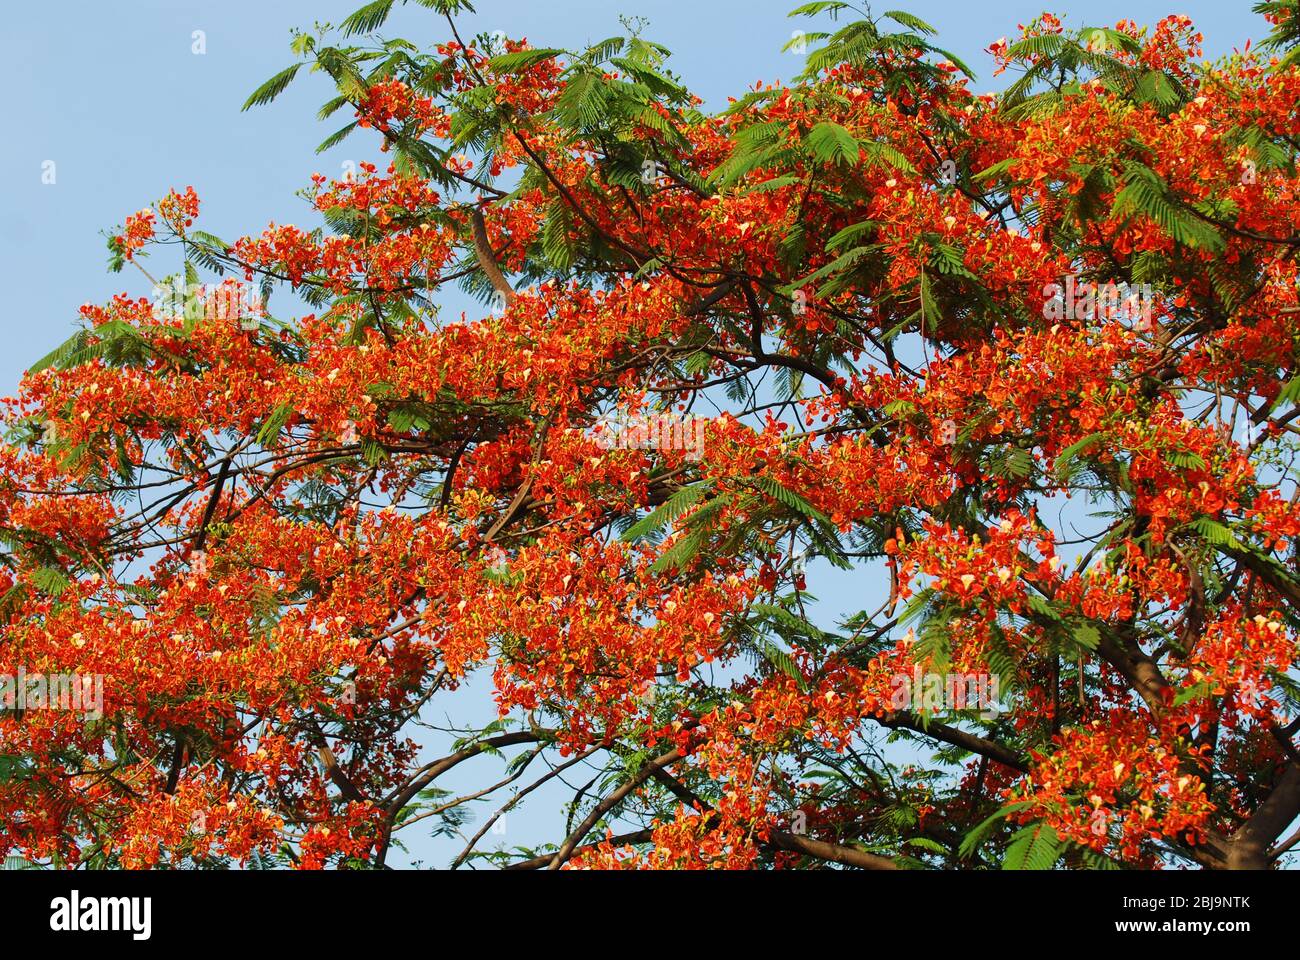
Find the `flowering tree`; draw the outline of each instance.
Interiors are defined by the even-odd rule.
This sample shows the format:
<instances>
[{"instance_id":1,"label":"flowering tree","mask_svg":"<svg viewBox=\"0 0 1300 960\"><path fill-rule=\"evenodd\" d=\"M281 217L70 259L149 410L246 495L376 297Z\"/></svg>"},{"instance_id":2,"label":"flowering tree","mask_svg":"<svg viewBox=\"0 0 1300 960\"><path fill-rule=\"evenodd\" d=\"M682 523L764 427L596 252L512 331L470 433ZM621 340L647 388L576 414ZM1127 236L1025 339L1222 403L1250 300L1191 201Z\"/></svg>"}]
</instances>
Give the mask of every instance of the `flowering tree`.
<instances>
[{"instance_id":1,"label":"flowering tree","mask_svg":"<svg viewBox=\"0 0 1300 960\"><path fill-rule=\"evenodd\" d=\"M306 195L320 229L275 225L229 244L199 229L199 197L187 189L129 217L110 241L114 267L139 266L155 292L83 308L83 330L29 372L7 410L9 442L0 454L0 673L102 679L94 711L24 709L0 713L0 845L33 860L98 867L260 862L381 867L404 835L463 828L468 803L489 803L456 861L535 867L1275 866L1300 807L1295 635L1300 623L1296 482L1300 101L1295 0L1260 4L1275 29L1262 46L1209 65L1187 18L1069 32L1049 14L990 48L1006 90L980 97L925 23L903 12L872 18L836 1L799 8L829 28L804 34L808 70L791 86L759 86L710 115L637 29L577 52L460 34L461 0L418 0L447 30L436 50L374 38L395 0L375 0L334 30L296 36L297 63L256 90L248 105L267 104L307 65L338 88L322 112L350 118L325 144L368 135L384 159L337 181L316 175ZM549 846L506 854L483 840L496 819L572 773L581 783ZM497 720L429 759L413 739L419 721L477 673L489 675ZM457 322L438 300L456 282L484 304ZM863 609L835 610L814 597L834 573ZM266 299L279 286L297 291L304 317L274 319ZM482 789L452 797L439 778L480 769Z\"/></svg>"}]
</instances>

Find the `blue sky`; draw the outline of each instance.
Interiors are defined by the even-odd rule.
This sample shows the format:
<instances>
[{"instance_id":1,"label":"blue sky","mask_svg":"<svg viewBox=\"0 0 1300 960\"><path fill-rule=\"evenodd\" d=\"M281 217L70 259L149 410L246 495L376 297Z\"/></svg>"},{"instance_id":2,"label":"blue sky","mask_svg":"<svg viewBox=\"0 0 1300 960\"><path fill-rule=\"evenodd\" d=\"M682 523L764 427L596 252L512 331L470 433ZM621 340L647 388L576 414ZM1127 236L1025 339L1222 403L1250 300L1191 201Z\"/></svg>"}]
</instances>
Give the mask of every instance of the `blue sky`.
<instances>
[{"instance_id":1,"label":"blue sky","mask_svg":"<svg viewBox=\"0 0 1300 960\"><path fill-rule=\"evenodd\" d=\"M80 0L68 3L27 3L5 13L10 45L4 68L11 132L0 155L0 272L6 307L0 314L0 394L12 394L25 367L72 334L79 304L106 300L118 291L148 296L148 283L137 273L107 274L104 238L99 234L174 187L193 185L203 201L201 228L228 239L262 230L270 221L316 226L296 194L316 171L338 177L347 162L378 159L374 140L359 135L320 157L314 147L345 120L315 121L316 110L332 93L323 75L303 75L273 106L240 113L240 106L255 86L294 60L288 46L290 27L343 20L362 0L221 0L126 0L110 4ZM646 17L645 35L673 49L672 67L714 108L758 81L790 79L802 69L802 56L780 50L796 28L814 29L807 20L786 18L795 0L479 0L479 14L466 17L466 34L500 30L540 46L577 47L620 32L619 14ZM891 0L877 8L899 7L924 18L939 28L939 40L975 69L977 92L1000 85L982 48L1048 8L1072 26L1109 25L1125 17L1150 24L1168 13L1190 14L1206 35L1206 55L1216 57L1268 32L1246 0L1079 0L1072 7L1046 0L962 2ZM445 25L429 11L416 5L398 10L382 32L424 44L446 39ZM548 818L526 813L509 830L509 842L538 841ZM849 603L862 590L848 580L824 583L829 604ZM435 865L456 852L451 843L417 843L415 853ZM463 774L465 785L487 783L481 770ZM195 31L202 31L203 53L195 53ZM41 182L51 160L55 183ZM542 809L558 795L539 795Z\"/></svg>"}]
</instances>

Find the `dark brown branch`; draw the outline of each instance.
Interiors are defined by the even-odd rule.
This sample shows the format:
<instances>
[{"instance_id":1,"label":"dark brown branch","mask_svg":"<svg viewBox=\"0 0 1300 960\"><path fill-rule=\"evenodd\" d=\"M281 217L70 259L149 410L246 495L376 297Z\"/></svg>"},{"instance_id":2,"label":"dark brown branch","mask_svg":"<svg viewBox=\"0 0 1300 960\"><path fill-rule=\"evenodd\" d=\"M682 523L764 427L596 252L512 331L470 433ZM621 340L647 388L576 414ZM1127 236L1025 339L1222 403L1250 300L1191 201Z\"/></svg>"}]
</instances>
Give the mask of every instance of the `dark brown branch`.
<instances>
[{"instance_id":1,"label":"dark brown branch","mask_svg":"<svg viewBox=\"0 0 1300 960\"><path fill-rule=\"evenodd\" d=\"M577 846L594 827L599 820L633 791L658 771L681 759L683 754L676 749L649 761L628 781L599 803L565 841L549 863L548 869L558 869L572 856Z\"/></svg>"},{"instance_id":2,"label":"dark brown branch","mask_svg":"<svg viewBox=\"0 0 1300 960\"><path fill-rule=\"evenodd\" d=\"M904 728L920 734L967 750L1021 772L1027 772L1028 766L1024 758L1014 750L1002 744L935 721L924 726L918 716L907 712L894 712L875 718L876 722L891 729Z\"/></svg>"}]
</instances>

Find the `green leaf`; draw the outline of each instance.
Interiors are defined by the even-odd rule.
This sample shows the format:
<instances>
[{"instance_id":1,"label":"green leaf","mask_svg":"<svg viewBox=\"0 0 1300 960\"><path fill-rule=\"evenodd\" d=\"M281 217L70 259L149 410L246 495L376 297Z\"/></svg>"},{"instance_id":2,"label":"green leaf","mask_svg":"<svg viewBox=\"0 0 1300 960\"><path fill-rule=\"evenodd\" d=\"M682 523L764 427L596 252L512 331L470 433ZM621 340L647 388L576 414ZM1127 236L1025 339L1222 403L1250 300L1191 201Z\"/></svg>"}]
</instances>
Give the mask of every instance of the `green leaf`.
<instances>
[{"instance_id":1,"label":"green leaf","mask_svg":"<svg viewBox=\"0 0 1300 960\"><path fill-rule=\"evenodd\" d=\"M596 64L606 61L610 58L619 54L622 50L625 42L625 38L618 36L609 38L591 46L583 53L583 58L591 63Z\"/></svg>"},{"instance_id":2,"label":"green leaf","mask_svg":"<svg viewBox=\"0 0 1300 960\"><path fill-rule=\"evenodd\" d=\"M788 13L787 17L803 16L812 17L824 12L836 13L849 8L849 4L838 0L816 0L800 5Z\"/></svg>"},{"instance_id":3,"label":"green leaf","mask_svg":"<svg viewBox=\"0 0 1300 960\"><path fill-rule=\"evenodd\" d=\"M807 680L790 654L765 637L755 637L752 642L755 650L774 668L797 682L801 690L807 690Z\"/></svg>"},{"instance_id":4,"label":"green leaf","mask_svg":"<svg viewBox=\"0 0 1300 960\"><path fill-rule=\"evenodd\" d=\"M1128 216L1141 215L1153 221L1178 243L1196 249L1221 252L1225 245L1222 235L1212 226L1195 216L1173 198L1166 184L1153 172L1139 164L1129 164L1124 178L1125 185L1116 196L1111 215Z\"/></svg>"},{"instance_id":5,"label":"green leaf","mask_svg":"<svg viewBox=\"0 0 1300 960\"><path fill-rule=\"evenodd\" d=\"M974 179L980 180L996 178L1004 174L1008 173L1011 167L1019 158L1011 156L997 162L974 175Z\"/></svg>"},{"instance_id":6,"label":"green leaf","mask_svg":"<svg viewBox=\"0 0 1300 960\"><path fill-rule=\"evenodd\" d=\"M862 234L874 231L879 225L874 221L868 220L852 224L836 232L826 242L826 250L837 250L844 246L850 241L858 239Z\"/></svg>"},{"instance_id":7,"label":"green leaf","mask_svg":"<svg viewBox=\"0 0 1300 960\"><path fill-rule=\"evenodd\" d=\"M653 573L658 574L674 569L681 570L698 554L703 544L704 536L702 532L696 532L683 537L676 542L655 561L651 568Z\"/></svg>"},{"instance_id":8,"label":"green leaf","mask_svg":"<svg viewBox=\"0 0 1300 960\"><path fill-rule=\"evenodd\" d=\"M394 5L395 0L375 0L356 11L343 20L340 26L346 36L372 32L380 27L387 19Z\"/></svg>"},{"instance_id":9,"label":"green leaf","mask_svg":"<svg viewBox=\"0 0 1300 960\"><path fill-rule=\"evenodd\" d=\"M922 34L931 35L936 34L936 29L925 21L905 11L887 11L881 16L891 19L907 28Z\"/></svg>"},{"instance_id":10,"label":"green leaf","mask_svg":"<svg viewBox=\"0 0 1300 960\"><path fill-rule=\"evenodd\" d=\"M335 82L340 92L359 101L367 95L368 85L353 59L345 52L333 47L326 47L317 51L317 61Z\"/></svg>"},{"instance_id":11,"label":"green leaf","mask_svg":"<svg viewBox=\"0 0 1300 960\"><path fill-rule=\"evenodd\" d=\"M842 126L831 121L823 121L816 124L805 137L804 141L818 160L825 163L833 163L851 166L858 162L860 149L858 141Z\"/></svg>"},{"instance_id":12,"label":"green leaf","mask_svg":"<svg viewBox=\"0 0 1300 960\"><path fill-rule=\"evenodd\" d=\"M1031 824L1020 831L1014 836L1008 846L1002 865L1003 870L1034 870L1038 871L1051 869L1060 854L1061 844L1058 836L1053 828L1045 824Z\"/></svg>"},{"instance_id":13,"label":"green leaf","mask_svg":"<svg viewBox=\"0 0 1300 960\"><path fill-rule=\"evenodd\" d=\"M1173 706L1181 706L1193 700L1201 699L1210 695L1214 685L1207 681L1201 681L1179 690L1176 694L1173 701Z\"/></svg>"},{"instance_id":14,"label":"green leaf","mask_svg":"<svg viewBox=\"0 0 1300 960\"><path fill-rule=\"evenodd\" d=\"M278 73L263 84L252 93L241 109L245 111L256 105L265 105L271 103L293 80L302 64L293 65Z\"/></svg>"},{"instance_id":15,"label":"green leaf","mask_svg":"<svg viewBox=\"0 0 1300 960\"><path fill-rule=\"evenodd\" d=\"M996 823L1013 813L1031 807L1032 801L1020 801L1002 807L968 832L963 838L958 849L959 858L969 857L984 841Z\"/></svg>"},{"instance_id":16,"label":"green leaf","mask_svg":"<svg viewBox=\"0 0 1300 960\"><path fill-rule=\"evenodd\" d=\"M1027 604L1031 611L1041 617L1054 621L1061 621L1061 616L1049 600L1036 593L1028 593L1026 597Z\"/></svg>"},{"instance_id":17,"label":"green leaf","mask_svg":"<svg viewBox=\"0 0 1300 960\"><path fill-rule=\"evenodd\" d=\"M33 770L31 765L24 757L7 754L0 754L0 785L9 784L31 778Z\"/></svg>"},{"instance_id":18,"label":"green leaf","mask_svg":"<svg viewBox=\"0 0 1300 960\"><path fill-rule=\"evenodd\" d=\"M1100 643L1101 634L1097 627L1089 623L1080 623L1073 627L1071 633L1072 638L1080 645L1091 651L1096 649Z\"/></svg>"},{"instance_id":19,"label":"green leaf","mask_svg":"<svg viewBox=\"0 0 1300 960\"><path fill-rule=\"evenodd\" d=\"M800 177L793 175L784 175L755 183L744 190L746 194L763 193L774 191L803 182Z\"/></svg>"},{"instance_id":20,"label":"green leaf","mask_svg":"<svg viewBox=\"0 0 1300 960\"><path fill-rule=\"evenodd\" d=\"M548 207L541 232L541 245L548 261L559 271L567 270L573 265L577 251L576 241L571 235L572 219L568 205L563 198L557 197Z\"/></svg>"},{"instance_id":21,"label":"green leaf","mask_svg":"<svg viewBox=\"0 0 1300 960\"><path fill-rule=\"evenodd\" d=\"M708 175L708 182L726 188L740 181L745 175L762 166L783 150L782 145L758 146L738 142L732 154Z\"/></svg>"},{"instance_id":22,"label":"green leaf","mask_svg":"<svg viewBox=\"0 0 1300 960\"><path fill-rule=\"evenodd\" d=\"M597 71L586 71L569 80L563 92L557 100L554 109L555 116L568 126L578 128L590 128L599 125L604 118L608 107L605 84L602 76Z\"/></svg>"},{"instance_id":23,"label":"green leaf","mask_svg":"<svg viewBox=\"0 0 1300 960\"><path fill-rule=\"evenodd\" d=\"M787 286L782 292L790 294L800 287L835 273L854 264L876 248L876 245L854 247L839 256L834 260L793 284Z\"/></svg>"},{"instance_id":24,"label":"green leaf","mask_svg":"<svg viewBox=\"0 0 1300 960\"><path fill-rule=\"evenodd\" d=\"M1085 27L1080 30L1080 35L1086 43L1101 42L1106 50L1113 49L1121 50L1131 54L1140 55L1143 48L1140 42L1127 34L1110 27Z\"/></svg>"},{"instance_id":25,"label":"green leaf","mask_svg":"<svg viewBox=\"0 0 1300 960\"><path fill-rule=\"evenodd\" d=\"M1296 404L1300 403L1300 375L1290 379L1283 387L1273 405L1272 409L1276 410L1287 404Z\"/></svg>"},{"instance_id":26,"label":"green leaf","mask_svg":"<svg viewBox=\"0 0 1300 960\"><path fill-rule=\"evenodd\" d=\"M635 524L624 533L621 539L626 542L632 542L650 533L659 531L674 521L690 508L708 488L708 484L699 483L682 487L647 516Z\"/></svg>"},{"instance_id":27,"label":"green leaf","mask_svg":"<svg viewBox=\"0 0 1300 960\"><path fill-rule=\"evenodd\" d=\"M257 442L265 447L275 442L294 412L293 407L287 404L282 404L273 410L264 422L257 435Z\"/></svg>"},{"instance_id":28,"label":"green leaf","mask_svg":"<svg viewBox=\"0 0 1300 960\"><path fill-rule=\"evenodd\" d=\"M899 150L891 144L882 141L872 140L858 141L858 144L866 154L868 163L874 167L884 166L912 174L916 173L916 169L909 159Z\"/></svg>"},{"instance_id":29,"label":"green leaf","mask_svg":"<svg viewBox=\"0 0 1300 960\"><path fill-rule=\"evenodd\" d=\"M793 632L804 635L810 635L810 624L784 607L775 604L763 603L753 603L749 609L751 614L772 621L780 623Z\"/></svg>"},{"instance_id":30,"label":"green leaf","mask_svg":"<svg viewBox=\"0 0 1300 960\"><path fill-rule=\"evenodd\" d=\"M1171 110L1179 105L1181 98L1164 72L1157 70L1148 70L1143 74L1136 87L1135 94L1141 102L1152 103L1165 110Z\"/></svg>"},{"instance_id":31,"label":"green leaf","mask_svg":"<svg viewBox=\"0 0 1300 960\"><path fill-rule=\"evenodd\" d=\"M1211 544L1217 546L1225 546L1240 550L1246 548L1240 540L1228 527L1217 521L1207 517L1202 517L1191 522L1190 526L1194 529Z\"/></svg>"},{"instance_id":32,"label":"green leaf","mask_svg":"<svg viewBox=\"0 0 1300 960\"><path fill-rule=\"evenodd\" d=\"M810 518L830 526L830 519L801 496L785 487L772 478L768 477L756 477L753 484L774 499L788 507Z\"/></svg>"},{"instance_id":33,"label":"green leaf","mask_svg":"<svg viewBox=\"0 0 1300 960\"><path fill-rule=\"evenodd\" d=\"M488 62L489 68L496 73L517 73L522 72L537 64L549 59L565 54L565 50L550 48L526 50L503 54L493 57Z\"/></svg>"},{"instance_id":34,"label":"green leaf","mask_svg":"<svg viewBox=\"0 0 1300 960\"><path fill-rule=\"evenodd\" d=\"M59 596L70 586L70 580L62 569L51 566L44 566L33 572L31 580L42 592L55 597Z\"/></svg>"},{"instance_id":35,"label":"green leaf","mask_svg":"<svg viewBox=\"0 0 1300 960\"><path fill-rule=\"evenodd\" d=\"M103 358L118 364L138 359L149 351L176 359L171 353L152 346L138 328L124 321L116 320L98 325L92 330L80 330L63 344L39 360L30 369L30 373L51 367L63 370L70 369L97 358ZM172 330L168 335L181 336L180 331Z\"/></svg>"},{"instance_id":36,"label":"green leaf","mask_svg":"<svg viewBox=\"0 0 1300 960\"><path fill-rule=\"evenodd\" d=\"M88 331L82 330L76 332L73 336L58 347L35 362L29 369L29 373L36 373L51 367L65 369L66 361L72 356L85 349L89 340Z\"/></svg>"},{"instance_id":37,"label":"green leaf","mask_svg":"<svg viewBox=\"0 0 1300 960\"><path fill-rule=\"evenodd\" d=\"M342 142L358 125L356 121L348 124L329 136L318 145L315 152L319 154L328 150Z\"/></svg>"},{"instance_id":38,"label":"green leaf","mask_svg":"<svg viewBox=\"0 0 1300 960\"><path fill-rule=\"evenodd\" d=\"M1055 463L1055 468L1058 473L1065 471L1069 464L1087 448L1107 435L1103 432L1095 432L1070 445L1057 456Z\"/></svg>"},{"instance_id":39,"label":"green leaf","mask_svg":"<svg viewBox=\"0 0 1300 960\"><path fill-rule=\"evenodd\" d=\"M1191 451L1171 450L1166 453L1166 460L1173 466L1185 470L1205 470L1209 467L1201 456Z\"/></svg>"},{"instance_id":40,"label":"green leaf","mask_svg":"<svg viewBox=\"0 0 1300 960\"><path fill-rule=\"evenodd\" d=\"M992 461L992 472L997 476L1022 480L1030 476L1033 470L1034 460L1031 454L1021 447L1007 447L1002 455Z\"/></svg>"}]
</instances>

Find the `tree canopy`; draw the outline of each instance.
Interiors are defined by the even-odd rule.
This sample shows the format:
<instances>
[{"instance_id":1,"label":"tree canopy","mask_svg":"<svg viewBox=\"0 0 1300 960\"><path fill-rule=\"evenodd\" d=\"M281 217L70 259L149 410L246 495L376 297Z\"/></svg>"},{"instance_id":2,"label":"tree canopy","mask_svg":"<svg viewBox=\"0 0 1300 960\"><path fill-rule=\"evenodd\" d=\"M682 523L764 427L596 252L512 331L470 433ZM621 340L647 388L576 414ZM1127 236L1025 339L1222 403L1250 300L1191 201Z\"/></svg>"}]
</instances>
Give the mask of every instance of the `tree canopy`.
<instances>
[{"instance_id":1,"label":"tree canopy","mask_svg":"<svg viewBox=\"0 0 1300 960\"><path fill-rule=\"evenodd\" d=\"M461 33L465 0L416 0L446 38L431 50L383 34L394 0L375 0L338 25L295 35L295 63L254 91L250 108L317 74L332 94L319 115L347 120L321 147L366 137L376 161L304 189L309 226L274 225L229 242L204 231L195 191L177 188L112 231L109 265L154 284L82 309L82 329L31 369L6 407L7 442L0 454L0 674L102 679L96 710L0 710L0 848L56 866L384 866L419 831L465 838L454 866L715 868L1270 867L1284 860L1300 805L1296 423L1300 410L1300 75L1296 0L1261 3L1265 42L1211 63L1187 17L1074 30L1047 14L989 48L1005 88L982 96L928 24L902 11L875 16L844 2L805 3L806 71L789 85L758 85L709 112L640 25L580 51ZM499 850L491 826L557 782L577 784L549 845ZM424 724L477 675L497 721L459 729L431 759ZM445 301L456 286L482 306L456 318ZM444 786L450 770L482 777L465 795ZM851 610L828 603L849 583Z\"/></svg>"}]
</instances>

